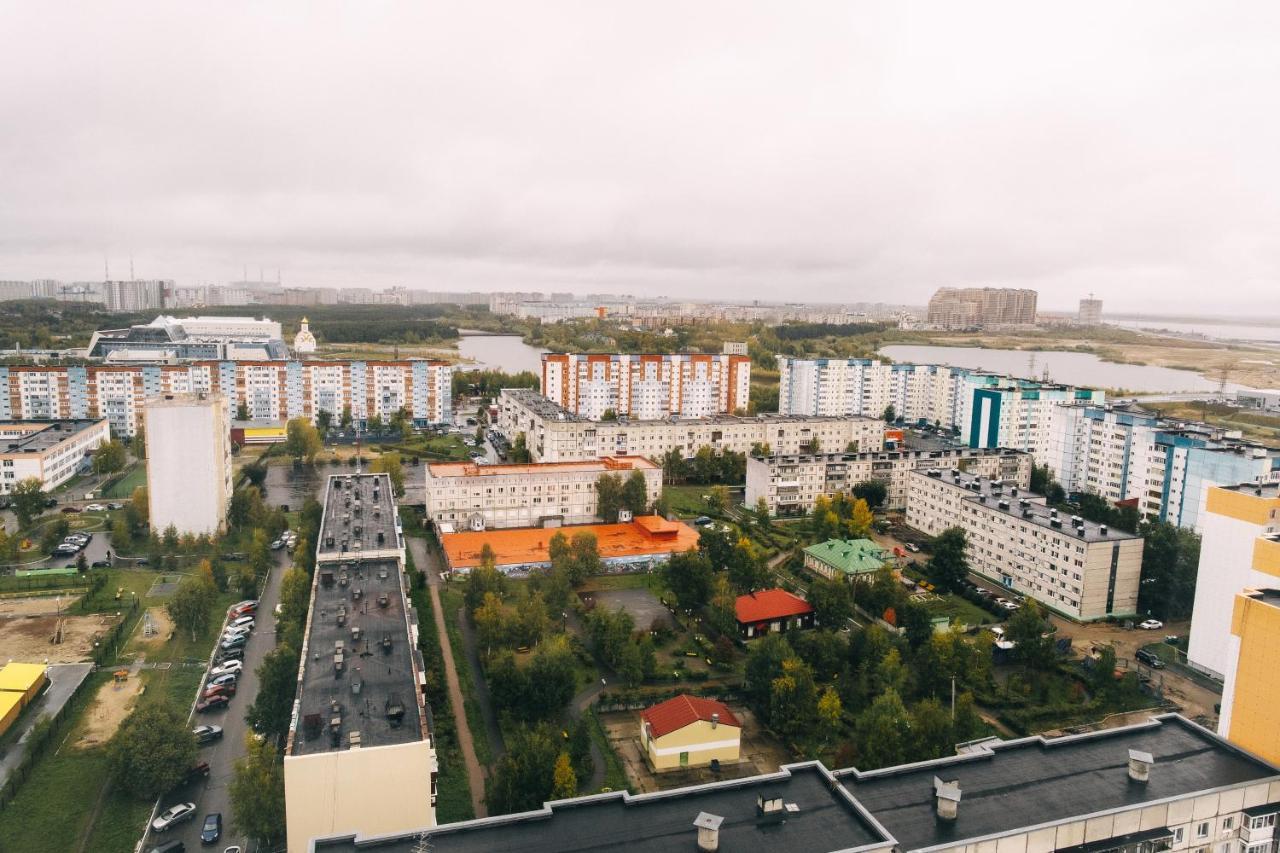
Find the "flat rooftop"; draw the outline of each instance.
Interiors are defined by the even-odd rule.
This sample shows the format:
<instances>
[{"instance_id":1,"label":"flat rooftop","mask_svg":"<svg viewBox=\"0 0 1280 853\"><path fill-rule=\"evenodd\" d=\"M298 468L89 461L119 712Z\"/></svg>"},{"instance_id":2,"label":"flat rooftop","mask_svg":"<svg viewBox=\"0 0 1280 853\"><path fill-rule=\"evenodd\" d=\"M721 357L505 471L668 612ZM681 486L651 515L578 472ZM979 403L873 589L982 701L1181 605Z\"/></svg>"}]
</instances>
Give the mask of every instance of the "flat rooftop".
<instances>
[{"instance_id":1,"label":"flat rooftop","mask_svg":"<svg viewBox=\"0 0 1280 853\"><path fill-rule=\"evenodd\" d=\"M425 720L417 682L422 663L410 641L409 622L417 616L407 607L398 560L376 560L350 563L334 562L317 565L300 673L295 728L291 733L288 755L301 756L350 748L350 733L359 731L361 747L382 746L416 741L425 738ZM388 715L397 707L403 712L398 720Z\"/></svg>"},{"instance_id":2,"label":"flat rooftop","mask_svg":"<svg viewBox=\"0 0 1280 853\"><path fill-rule=\"evenodd\" d=\"M682 425L709 424L802 423L829 423L855 421L867 421L882 422L879 418L859 416L818 416L782 415L775 413L763 413L747 416L739 416L726 414L699 418L689 418L676 415L654 420L636 420L620 414L615 421L596 421L577 415L554 401L531 389L502 389L501 393L548 421L577 422L592 423L602 426L636 424L677 423Z\"/></svg>"},{"instance_id":3,"label":"flat rooftop","mask_svg":"<svg viewBox=\"0 0 1280 853\"><path fill-rule=\"evenodd\" d=\"M442 826L426 832L433 851L439 853L599 851L668 851L694 848L693 821L700 811L722 816L721 850L754 853L786 851L831 851L878 845L909 851L955 846L981 838L1022 832L1034 826L1084 819L1088 816L1243 784L1280 779L1279 770L1245 754L1213 734L1176 715L1164 715L1146 723L1058 739L1029 738L979 747L964 755L866 773L851 769L829 773L818 763L791 765L776 774L632 797L620 792L554 803L538 811ZM411 853L417 834L363 841L349 837L315 842L316 853ZM935 818L934 776L961 786L957 821L946 825ZM763 827L755 821L756 794L772 794L797 807L780 826ZM1128 781L1128 750L1146 751L1155 758L1147 784Z\"/></svg>"},{"instance_id":4,"label":"flat rooftop","mask_svg":"<svg viewBox=\"0 0 1280 853\"><path fill-rule=\"evenodd\" d=\"M464 462L435 463L427 465L430 475L434 478L461 477L489 477L509 475L534 476L544 474L601 472L605 473L635 470L656 470L660 467L648 459L640 456L612 456L594 460L562 462L480 465Z\"/></svg>"},{"instance_id":5,"label":"flat rooftop","mask_svg":"<svg viewBox=\"0 0 1280 853\"><path fill-rule=\"evenodd\" d=\"M1270 499L1275 499L1280 498L1280 483L1273 482L1271 483L1244 483L1233 485L1220 487L1224 490L1255 495L1259 497Z\"/></svg>"},{"instance_id":6,"label":"flat rooftop","mask_svg":"<svg viewBox=\"0 0 1280 853\"><path fill-rule=\"evenodd\" d=\"M327 485L320 538L317 549L317 561L399 548L394 494L389 475L385 474L330 475Z\"/></svg>"},{"instance_id":7,"label":"flat rooftop","mask_svg":"<svg viewBox=\"0 0 1280 853\"><path fill-rule=\"evenodd\" d=\"M497 566L549 563L549 545L552 537L561 532L570 540L576 533L589 532L596 537L599 554L602 560L627 557L676 553L696 548L700 537L696 530L681 522L665 520L657 516L642 516L629 523L577 525L555 528L526 528L450 533L439 536L451 569L468 568L480 565L480 554L486 544L492 548Z\"/></svg>"},{"instance_id":8,"label":"flat rooftop","mask_svg":"<svg viewBox=\"0 0 1280 853\"><path fill-rule=\"evenodd\" d=\"M1120 541L1140 538L1135 534L1118 530L1096 523L1047 506L1045 497L999 480L994 480L955 469L943 470L915 470L913 474L939 480L967 492L969 500L980 503L992 510L1003 513L1024 522L1048 529L1087 542Z\"/></svg>"},{"instance_id":9,"label":"flat rooftop","mask_svg":"<svg viewBox=\"0 0 1280 853\"><path fill-rule=\"evenodd\" d=\"M1280 771L1239 751L1217 737L1177 715L1164 715L1149 723L1052 740L1030 738L998 744L989 751L860 775L855 770L837 771L846 789L878 819L905 851L953 845L958 841L1008 833L1035 825L1079 819L1092 814L1278 776ZM960 783L961 795L957 820L949 826L935 819L933 777ZM1129 782L1127 769L1129 749L1148 752L1156 759L1146 785Z\"/></svg>"},{"instance_id":10,"label":"flat rooftop","mask_svg":"<svg viewBox=\"0 0 1280 853\"><path fill-rule=\"evenodd\" d=\"M1003 456L1013 457L1026 455L1024 451L1002 448L970 448L966 446L949 445L930 448L909 447L904 449L847 453L843 452L787 454L778 454L764 458L772 464L800 464L819 463L836 464L842 462L849 462L871 460L897 460L908 459L925 460L932 458Z\"/></svg>"},{"instance_id":11,"label":"flat rooftop","mask_svg":"<svg viewBox=\"0 0 1280 853\"><path fill-rule=\"evenodd\" d=\"M0 421L0 453L38 453L46 451L84 431L104 422L104 419L69 419L49 421L17 420ZM21 431L22 435L4 436L3 433Z\"/></svg>"}]
</instances>

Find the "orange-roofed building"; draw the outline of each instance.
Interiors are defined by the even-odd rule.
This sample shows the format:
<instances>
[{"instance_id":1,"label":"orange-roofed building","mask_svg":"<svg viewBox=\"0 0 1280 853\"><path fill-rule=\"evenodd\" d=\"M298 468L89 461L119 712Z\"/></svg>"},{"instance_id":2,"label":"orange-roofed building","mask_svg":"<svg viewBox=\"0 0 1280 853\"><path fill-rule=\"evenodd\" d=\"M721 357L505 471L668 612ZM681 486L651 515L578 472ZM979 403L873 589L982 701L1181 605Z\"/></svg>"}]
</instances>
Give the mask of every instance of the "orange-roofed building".
<instances>
[{"instance_id":1,"label":"orange-roofed building","mask_svg":"<svg viewBox=\"0 0 1280 853\"><path fill-rule=\"evenodd\" d=\"M641 740L650 765L657 771L710 764L714 760L724 763L738 761L740 756L741 723L729 708L719 701L682 694L647 709L640 714Z\"/></svg>"},{"instance_id":2,"label":"orange-roofed building","mask_svg":"<svg viewBox=\"0 0 1280 853\"><path fill-rule=\"evenodd\" d=\"M735 602L735 612L740 634L743 639L749 639L771 633L783 633L789 630L813 628L816 623L816 615L813 607L804 599L780 588L774 588L739 596Z\"/></svg>"},{"instance_id":3,"label":"orange-roofed building","mask_svg":"<svg viewBox=\"0 0 1280 853\"><path fill-rule=\"evenodd\" d=\"M507 574L519 575L550 566L549 548L551 538L558 532L570 539L581 531L595 535L600 558L607 572L645 571L669 559L673 554L697 548L699 533L682 522L666 520L656 516L641 516L627 523L582 525L559 528L531 528L443 533L439 536L450 572L465 574L481 562L480 555L486 544L494 551L496 567Z\"/></svg>"}]
</instances>

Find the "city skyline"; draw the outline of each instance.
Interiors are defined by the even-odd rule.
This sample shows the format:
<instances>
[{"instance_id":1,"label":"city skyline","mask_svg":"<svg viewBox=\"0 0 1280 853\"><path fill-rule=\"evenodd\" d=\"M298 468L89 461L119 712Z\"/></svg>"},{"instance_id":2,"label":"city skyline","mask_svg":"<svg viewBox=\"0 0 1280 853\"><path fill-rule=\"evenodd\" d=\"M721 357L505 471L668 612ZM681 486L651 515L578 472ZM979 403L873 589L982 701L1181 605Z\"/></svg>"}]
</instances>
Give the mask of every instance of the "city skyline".
<instances>
[{"instance_id":1,"label":"city skyline","mask_svg":"<svg viewBox=\"0 0 1280 853\"><path fill-rule=\"evenodd\" d=\"M1254 99L1254 84L1280 70L1272 50L1280 22L1272 8L1202 9L1190 4L1112 9L1106 29L1081 9L1052 13L1004 3L978 14L942 5L921 7L813 5L801 10L758 7L620 7L436 10L395 7L344 14L300 6L267 16L232 8L198 21L179 8L142 4L123 10L84 6L69 12L14 4L5 17L14 45L1 60L0 105L13 120L0 148L0 277L82 279L99 275L106 256L119 278L132 256L138 275L193 283L239 279L246 264L302 286L389 285L446 290L550 290L721 298L925 302L938 286L1024 287L1040 290L1043 310L1069 311L1091 291L1114 312L1143 310L1154 302L1212 314L1278 314L1274 145L1280 126ZM41 62L56 46L61 62Z\"/></svg>"}]
</instances>

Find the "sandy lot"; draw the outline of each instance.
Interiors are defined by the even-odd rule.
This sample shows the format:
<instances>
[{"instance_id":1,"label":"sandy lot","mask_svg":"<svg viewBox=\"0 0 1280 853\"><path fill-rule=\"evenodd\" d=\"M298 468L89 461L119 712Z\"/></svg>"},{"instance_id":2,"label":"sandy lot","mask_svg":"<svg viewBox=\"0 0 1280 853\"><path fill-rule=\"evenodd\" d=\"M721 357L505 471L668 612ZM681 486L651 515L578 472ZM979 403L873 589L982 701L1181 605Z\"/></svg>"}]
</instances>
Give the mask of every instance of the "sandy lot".
<instances>
[{"instance_id":1,"label":"sandy lot","mask_svg":"<svg viewBox=\"0 0 1280 853\"><path fill-rule=\"evenodd\" d=\"M173 631L173 624L164 606L155 606L148 609L155 631L153 635L148 637L144 634L145 618L139 620L134 632L134 641L140 646L147 649L157 648L165 644L170 638Z\"/></svg>"},{"instance_id":2,"label":"sandy lot","mask_svg":"<svg viewBox=\"0 0 1280 853\"><path fill-rule=\"evenodd\" d=\"M0 613L0 658L58 663L68 663L84 661L90 658L95 640L105 635L117 621L115 615L99 614L84 616L61 616L63 642L59 644L51 643L61 619L46 606L44 615L15 615L8 613Z\"/></svg>"},{"instance_id":3,"label":"sandy lot","mask_svg":"<svg viewBox=\"0 0 1280 853\"><path fill-rule=\"evenodd\" d=\"M108 741L114 734L121 722L127 717L142 689L142 679L136 675L131 675L125 682L119 683L112 681L101 686L85 717L85 732L75 745L80 748L88 748L100 745Z\"/></svg>"},{"instance_id":4,"label":"sandy lot","mask_svg":"<svg viewBox=\"0 0 1280 853\"><path fill-rule=\"evenodd\" d=\"M55 597L19 598L0 600L0 620L18 616L45 615L58 612L59 603L63 611L80 599L79 595L64 596L59 599Z\"/></svg>"}]
</instances>

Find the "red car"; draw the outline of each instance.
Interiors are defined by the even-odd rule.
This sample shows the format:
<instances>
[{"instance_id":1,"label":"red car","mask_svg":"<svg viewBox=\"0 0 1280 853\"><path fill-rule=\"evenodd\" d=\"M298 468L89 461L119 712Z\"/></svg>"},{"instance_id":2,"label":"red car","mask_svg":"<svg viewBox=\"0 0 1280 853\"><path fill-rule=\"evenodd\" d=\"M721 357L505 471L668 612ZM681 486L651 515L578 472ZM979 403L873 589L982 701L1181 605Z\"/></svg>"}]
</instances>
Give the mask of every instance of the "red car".
<instances>
[{"instance_id":1,"label":"red car","mask_svg":"<svg viewBox=\"0 0 1280 853\"><path fill-rule=\"evenodd\" d=\"M203 699L210 699L216 696L225 696L229 698L235 695L236 689L235 684L229 684L225 685L213 685L206 688L202 696Z\"/></svg>"},{"instance_id":2,"label":"red car","mask_svg":"<svg viewBox=\"0 0 1280 853\"><path fill-rule=\"evenodd\" d=\"M224 694L217 695L203 699L196 704L196 711L201 713L209 711L225 709L230 704L230 697Z\"/></svg>"}]
</instances>

